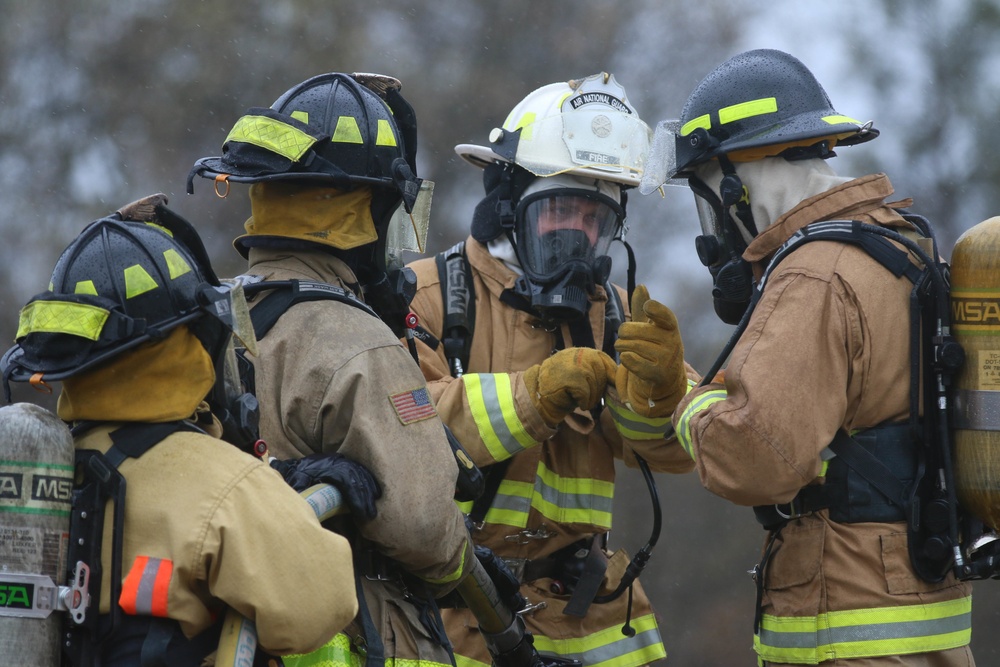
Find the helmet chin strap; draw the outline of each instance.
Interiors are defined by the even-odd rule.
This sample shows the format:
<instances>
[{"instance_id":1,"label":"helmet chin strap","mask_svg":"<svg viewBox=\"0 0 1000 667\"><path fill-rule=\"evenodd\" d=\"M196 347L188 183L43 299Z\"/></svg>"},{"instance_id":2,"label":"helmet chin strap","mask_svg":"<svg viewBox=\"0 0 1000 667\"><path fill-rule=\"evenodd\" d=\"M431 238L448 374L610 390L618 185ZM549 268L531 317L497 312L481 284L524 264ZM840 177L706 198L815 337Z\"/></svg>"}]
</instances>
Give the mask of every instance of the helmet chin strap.
<instances>
[{"instance_id":1,"label":"helmet chin strap","mask_svg":"<svg viewBox=\"0 0 1000 667\"><path fill-rule=\"evenodd\" d=\"M720 186L720 197L723 207L723 215L728 217L730 208L735 207L736 211L736 217L752 238L756 237L759 231L756 225L750 204L749 192L736 172L735 166L724 153L717 158L723 173L723 177Z\"/></svg>"}]
</instances>

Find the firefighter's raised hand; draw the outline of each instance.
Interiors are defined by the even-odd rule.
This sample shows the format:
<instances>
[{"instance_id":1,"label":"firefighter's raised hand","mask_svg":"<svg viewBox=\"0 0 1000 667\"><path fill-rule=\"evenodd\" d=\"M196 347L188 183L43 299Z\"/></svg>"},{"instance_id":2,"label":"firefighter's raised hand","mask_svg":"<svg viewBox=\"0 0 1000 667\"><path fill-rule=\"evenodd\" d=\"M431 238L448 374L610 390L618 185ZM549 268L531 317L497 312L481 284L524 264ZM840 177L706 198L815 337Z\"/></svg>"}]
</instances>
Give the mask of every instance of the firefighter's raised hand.
<instances>
[{"instance_id":1,"label":"firefighter's raised hand","mask_svg":"<svg viewBox=\"0 0 1000 667\"><path fill-rule=\"evenodd\" d=\"M588 410L592 408L601 400L607 385L614 382L616 367L612 358L600 350L574 347L561 350L541 363L530 368L524 372L523 378L531 400L548 425L555 427L577 408Z\"/></svg>"},{"instance_id":2,"label":"firefighter's raised hand","mask_svg":"<svg viewBox=\"0 0 1000 667\"><path fill-rule=\"evenodd\" d=\"M316 484L323 483L332 485L340 492L353 517L360 520L370 520L378 516L375 501L382 496L381 487L366 467L338 453L315 453L300 459L282 460L271 460L271 467L279 471L287 483L295 490L301 492Z\"/></svg>"},{"instance_id":3,"label":"firefighter's raised hand","mask_svg":"<svg viewBox=\"0 0 1000 667\"><path fill-rule=\"evenodd\" d=\"M621 324L615 346L621 360L615 375L615 385L621 398L632 411L642 416L658 418L670 415L687 390L687 381L683 347L676 317L668 307L650 298L646 287L640 284L634 291L631 305L632 321Z\"/></svg>"}]
</instances>

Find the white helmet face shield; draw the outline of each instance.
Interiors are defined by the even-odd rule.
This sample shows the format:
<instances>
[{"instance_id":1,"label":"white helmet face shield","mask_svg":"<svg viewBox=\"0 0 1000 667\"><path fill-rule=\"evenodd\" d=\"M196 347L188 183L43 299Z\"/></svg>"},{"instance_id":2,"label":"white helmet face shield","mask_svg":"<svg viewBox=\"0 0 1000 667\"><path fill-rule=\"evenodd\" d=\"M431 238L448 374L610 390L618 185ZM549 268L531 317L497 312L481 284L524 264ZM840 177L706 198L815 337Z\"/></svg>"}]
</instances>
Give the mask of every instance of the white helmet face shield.
<instances>
[{"instance_id":1,"label":"white helmet face shield","mask_svg":"<svg viewBox=\"0 0 1000 667\"><path fill-rule=\"evenodd\" d=\"M620 205L611 198L594 190L559 189L543 191L523 197L517 206L515 236L523 270L534 280L542 283L556 279L575 264L588 273L593 270L597 258L607 255L611 243L621 228L624 220L624 213Z\"/></svg>"}]
</instances>

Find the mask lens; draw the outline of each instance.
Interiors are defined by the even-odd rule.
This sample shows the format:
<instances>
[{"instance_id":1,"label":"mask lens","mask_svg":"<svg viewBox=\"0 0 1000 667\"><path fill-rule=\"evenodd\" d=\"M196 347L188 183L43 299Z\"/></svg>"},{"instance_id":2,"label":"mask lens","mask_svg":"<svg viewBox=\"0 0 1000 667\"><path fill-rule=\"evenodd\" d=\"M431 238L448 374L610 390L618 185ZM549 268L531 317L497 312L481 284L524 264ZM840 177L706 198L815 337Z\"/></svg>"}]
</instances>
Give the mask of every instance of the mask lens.
<instances>
[{"instance_id":1,"label":"mask lens","mask_svg":"<svg viewBox=\"0 0 1000 667\"><path fill-rule=\"evenodd\" d=\"M723 234L722 225L722 208L721 201L700 179L690 178L689 184L695 197L696 208L703 235L717 236L721 238Z\"/></svg>"},{"instance_id":2,"label":"mask lens","mask_svg":"<svg viewBox=\"0 0 1000 667\"><path fill-rule=\"evenodd\" d=\"M524 270L538 280L555 278L570 262L582 262L591 269L597 257L607 255L610 244L622 225L624 216L621 207L611 199L594 191L559 190L543 192L527 197L520 202L517 213L518 231L516 238Z\"/></svg>"}]
</instances>

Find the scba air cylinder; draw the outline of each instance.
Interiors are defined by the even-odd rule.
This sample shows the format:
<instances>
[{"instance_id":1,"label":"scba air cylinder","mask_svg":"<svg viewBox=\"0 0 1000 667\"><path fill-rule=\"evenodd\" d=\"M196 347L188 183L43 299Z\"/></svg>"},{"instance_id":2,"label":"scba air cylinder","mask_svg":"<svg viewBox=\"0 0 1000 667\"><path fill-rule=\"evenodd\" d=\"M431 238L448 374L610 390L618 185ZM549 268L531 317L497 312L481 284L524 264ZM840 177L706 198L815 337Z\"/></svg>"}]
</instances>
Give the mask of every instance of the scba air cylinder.
<instances>
[{"instance_id":1,"label":"scba air cylinder","mask_svg":"<svg viewBox=\"0 0 1000 667\"><path fill-rule=\"evenodd\" d=\"M60 664L60 636L64 614L56 612L59 585L66 585L66 566L74 468L73 442L68 429L52 412L31 404L18 403L0 408L0 653L5 664L54 666Z\"/></svg>"},{"instance_id":2,"label":"scba air cylinder","mask_svg":"<svg viewBox=\"0 0 1000 667\"><path fill-rule=\"evenodd\" d=\"M953 424L955 445L955 483L961 504L995 530L1000 529L1000 217L993 217L966 231L958 240L952 253L951 272L951 296L953 333L965 351L966 361L956 383Z\"/></svg>"}]
</instances>

